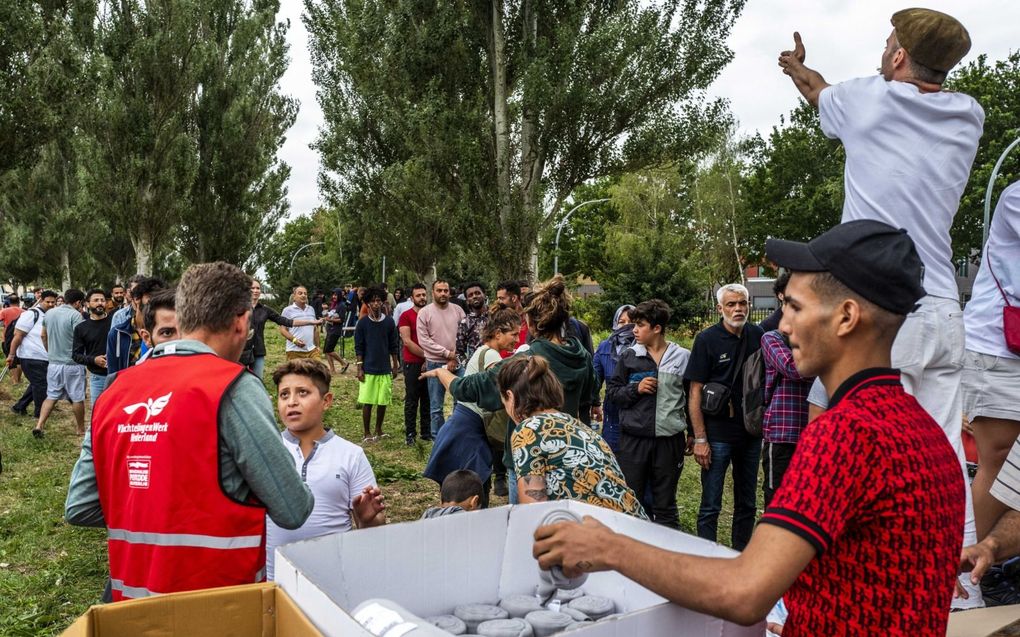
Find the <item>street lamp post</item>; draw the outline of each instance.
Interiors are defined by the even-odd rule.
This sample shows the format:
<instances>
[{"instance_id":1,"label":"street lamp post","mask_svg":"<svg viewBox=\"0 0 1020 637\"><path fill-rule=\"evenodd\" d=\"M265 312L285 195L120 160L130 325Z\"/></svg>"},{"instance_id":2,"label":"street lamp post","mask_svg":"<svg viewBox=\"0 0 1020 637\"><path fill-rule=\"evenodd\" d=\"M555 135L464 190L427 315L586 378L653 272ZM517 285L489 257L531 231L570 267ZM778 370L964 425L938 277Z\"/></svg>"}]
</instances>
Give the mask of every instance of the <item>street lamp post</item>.
<instances>
[{"instance_id":1,"label":"street lamp post","mask_svg":"<svg viewBox=\"0 0 1020 637\"><path fill-rule=\"evenodd\" d=\"M983 234L982 241L982 246L987 243L989 230L991 211L991 204L994 182L1005 159L1012 149L1020 143L1020 138L1016 138L1002 153L994 167L989 179L984 204Z\"/></svg>"},{"instance_id":2,"label":"street lamp post","mask_svg":"<svg viewBox=\"0 0 1020 637\"><path fill-rule=\"evenodd\" d=\"M554 258L554 276L560 273L558 264L559 260L559 244L561 232L569 220L570 216L578 209L589 204L600 203L610 201L607 197L585 201L578 204L568 211L561 220L557 224L557 230L555 239Z\"/></svg>"},{"instance_id":3,"label":"street lamp post","mask_svg":"<svg viewBox=\"0 0 1020 637\"><path fill-rule=\"evenodd\" d=\"M293 253L288 272L292 273L294 264L296 258L301 252L310 247L318 245L324 245L324 242L313 242L302 245Z\"/></svg>"}]
</instances>

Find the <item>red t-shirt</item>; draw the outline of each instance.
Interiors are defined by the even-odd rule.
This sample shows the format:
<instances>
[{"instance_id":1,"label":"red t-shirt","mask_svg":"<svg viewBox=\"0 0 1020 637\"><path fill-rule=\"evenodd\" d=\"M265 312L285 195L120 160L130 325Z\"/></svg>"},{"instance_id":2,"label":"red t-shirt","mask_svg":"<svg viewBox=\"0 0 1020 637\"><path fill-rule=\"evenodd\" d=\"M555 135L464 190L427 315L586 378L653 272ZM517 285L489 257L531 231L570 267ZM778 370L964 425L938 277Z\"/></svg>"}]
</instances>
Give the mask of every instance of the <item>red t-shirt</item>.
<instances>
[{"instance_id":1,"label":"red t-shirt","mask_svg":"<svg viewBox=\"0 0 1020 637\"><path fill-rule=\"evenodd\" d=\"M20 307L9 307L0 310L0 320L3 324L3 328L5 331L7 326L16 321L25 310Z\"/></svg>"},{"instance_id":2,"label":"red t-shirt","mask_svg":"<svg viewBox=\"0 0 1020 637\"><path fill-rule=\"evenodd\" d=\"M417 310L413 307L405 311L401 314L397 325L398 329L402 327L410 327L410 336L413 343L419 344L417 333ZM404 363L421 364L425 363L425 359L415 355L408 350L407 347L402 345L402 355Z\"/></svg>"},{"instance_id":3,"label":"red t-shirt","mask_svg":"<svg viewBox=\"0 0 1020 637\"><path fill-rule=\"evenodd\" d=\"M885 636L945 635L961 548L965 498L962 468L942 429L901 386L898 370L872 369L859 372L846 381L834 395L829 410L805 428L781 487L760 521L790 530L814 546L818 553L784 596L789 613L783 637L881 634Z\"/></svg>"}]
</instances>

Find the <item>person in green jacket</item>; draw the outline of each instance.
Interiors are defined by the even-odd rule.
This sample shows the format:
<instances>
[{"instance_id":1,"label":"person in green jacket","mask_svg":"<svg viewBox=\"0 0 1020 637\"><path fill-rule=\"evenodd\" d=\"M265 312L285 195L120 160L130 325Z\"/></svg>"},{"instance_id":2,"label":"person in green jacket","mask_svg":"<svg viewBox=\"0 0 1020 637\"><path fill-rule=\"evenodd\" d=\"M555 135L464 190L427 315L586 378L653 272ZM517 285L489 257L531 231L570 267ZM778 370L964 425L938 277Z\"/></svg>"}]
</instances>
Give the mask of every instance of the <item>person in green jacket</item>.
<instances>
[{"instance_id":1,"label":"person in green jacket","mask_svg":"<svg viewBox=\"0 0 1020 637\"><path fill-rule=\"evenodd\" d=\"M563 387L564 399L561 411L577 418L586 425L590 424L596 383L591 356L578 339L566 336L571 300L562 277L558 275L540 285L525 299L524 318L527 323L530 342L517 350L517 356L532 355L544 357ZM455 400L478 404L482 409L495 412L503 409L496 379L500 370L510 357L483 372L459 378L443 378L449 382L448 390ZM518 503L517 490L517 476L513 474L510 439L515 423L509 421L504 443L504 464L508 469L507 483L510 489L509 500L512 504Z\"/></svg>"}]
</instances>

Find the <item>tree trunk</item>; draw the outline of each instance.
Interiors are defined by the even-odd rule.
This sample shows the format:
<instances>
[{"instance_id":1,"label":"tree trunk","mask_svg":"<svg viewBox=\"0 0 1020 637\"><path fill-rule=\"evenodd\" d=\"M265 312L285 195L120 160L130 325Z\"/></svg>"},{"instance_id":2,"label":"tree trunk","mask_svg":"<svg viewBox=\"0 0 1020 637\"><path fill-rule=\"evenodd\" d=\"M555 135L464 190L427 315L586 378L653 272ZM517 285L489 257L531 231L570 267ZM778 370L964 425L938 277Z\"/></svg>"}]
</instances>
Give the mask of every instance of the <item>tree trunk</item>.
<instances>
[{"instance_id":1,"label":"tree trunk","mask_svg":"<svg viewBox=\"0 0 1020 637\"><path fill-rule=\"evenodd\" d=\"M538 112L531 103L530 97L526 90L522 100L521 153L522 214L525 222L522 226L519 236L523 244L529 247L527 266L529 279L537 276L538 232L537 221L540 217L541 178L544 171L544 154L538 142ZM523 37L523 51L526 60L531 59L535 50L537 35L537 16L531 0L525 0L522 5Z\"/></svg>"},{"instance_id":2,"label":"tree trunk","mask_svg":"<svg viewBox=\"0 0 1020 637\"><path fill-rule=\"evenodd\" d=\"M744 272L741 261L735 225L735 218L736 214L735 205L735 195L733 189L731 176L727 173L726 178L728 186L730 202L730 226L732 237L732 245L738 271L738 275L742 284L746 283Z\"/></svg>"},{"instance_id":3,"label":"tree trunk","mask_svg":"<svg viewBox=\"0 0 1020 637\"><path fill-rule=\"evenodd\" d=\"M493 87L493 113L495 133L496 170L500 225L505 237L511 221L512 209L511 201L510 144L510 130L507 97L508 89L506 75L506 44L503 20L503 0L491 0L492 15L491 30L491 67Z\"/></svg>"},{"instance_id":4,"label":"tree trunk","mask_svg":"<svg viewBox=\"0 0 1020 637\"><path fill-rule=\"evenodd\" d=\"M438 277L437 270L434 262L429 269L426 271L423 277L421 277L426 288L428 297L431 303L433 285Z\"/></svg>"},{"instance_id":5,"label":"tree trunk","mask_svg":"<svg viewBox=\"0 0 1020 637\"><path fill-rule=\"evenodd\" d=\"M135 251L136 259L136 273L151 276L153 244L152 243L152 234L149 229L144 227L139 229L137 237L132 236L131 240Z\"/></svg>"},{"instance_id":6,"label":"tree trunk","mask_svg":"<svg viewBox=\"0 0 1020 637\"><path fill-rule=\"evenodd\" d=\"M69 249L64 248L61 253L61 272L62 286L61 290L65 291L71 287L70 258L69 255Z\"/></svg>"}]
</instances>

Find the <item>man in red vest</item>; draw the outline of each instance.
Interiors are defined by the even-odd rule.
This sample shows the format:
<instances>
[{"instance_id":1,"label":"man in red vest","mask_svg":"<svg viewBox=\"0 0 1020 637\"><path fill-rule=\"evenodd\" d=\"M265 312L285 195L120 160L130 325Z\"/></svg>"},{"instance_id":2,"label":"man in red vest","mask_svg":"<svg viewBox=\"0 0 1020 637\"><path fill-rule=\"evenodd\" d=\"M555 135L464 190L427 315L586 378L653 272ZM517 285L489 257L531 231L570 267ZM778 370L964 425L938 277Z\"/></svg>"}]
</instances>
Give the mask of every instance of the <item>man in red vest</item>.
<instances>
[{"instance_id":1,"label":"man in red vest","mask_svg":"<svg viewBox=\"0 0 1020 637\"><path fill-rule=\"evenodd\" d=\"M177 289L177 314L181 339L158 345L146 364L118 372L95 405L92 426L72 475L65 511L69 524L107 527L112 592L114 601L172 592L263 581L265 574L265 516L287 529L298 528L312 511L313 499L281 441L270 401L261 382L237 363L247 338L251 299L251 279L235 266L220 262L189 267Z\"/></svg>"}]
</instances>

